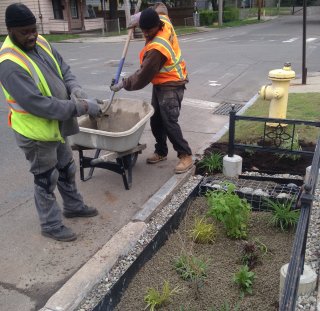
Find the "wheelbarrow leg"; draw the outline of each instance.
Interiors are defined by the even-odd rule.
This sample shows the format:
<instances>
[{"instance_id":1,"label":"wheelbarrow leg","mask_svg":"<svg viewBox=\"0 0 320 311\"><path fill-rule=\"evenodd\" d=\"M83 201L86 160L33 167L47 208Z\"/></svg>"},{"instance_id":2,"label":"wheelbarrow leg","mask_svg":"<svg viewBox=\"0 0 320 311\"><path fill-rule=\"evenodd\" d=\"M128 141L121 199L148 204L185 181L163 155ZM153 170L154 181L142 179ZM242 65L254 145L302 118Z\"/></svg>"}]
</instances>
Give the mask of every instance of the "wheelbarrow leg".
<instances>
[{"instance_id":1,"label":"wheelbarrow leg","mask_svg":"<svg viewBox=\"0 0 320 311\"><path fill-rule=\"evenodd\" d=\"M127 176L125 168L124 160L123 158L125 157L121 157L116 159L117 163L119 166L121 173L124 185L126 190L129 190L131 188L132 180L132 171L129 175L128 173L128 178ZM129 170L128 171L129 173Z\"/></svg>"},{"instance_id":2,"label":"wheelbarrow leg","mask_svg":"<svg viewBox=\"0 0 320 311\"><path fill-rule=\"evenodd\" d=\"M79 149L80 170L80 178L82 181L86 181L92 178L92 177L94 170L95 167L94 166L90 166L89 165L90 169L88 174L85 178L84 173L84 168L87 168L88 166L85 162L86 162L85 159L86 159L83 155L83 150ZM93 159L95 159L99 157L101 150L102 149L96 149L95 154Z\"/></svg>"}]
</instances>

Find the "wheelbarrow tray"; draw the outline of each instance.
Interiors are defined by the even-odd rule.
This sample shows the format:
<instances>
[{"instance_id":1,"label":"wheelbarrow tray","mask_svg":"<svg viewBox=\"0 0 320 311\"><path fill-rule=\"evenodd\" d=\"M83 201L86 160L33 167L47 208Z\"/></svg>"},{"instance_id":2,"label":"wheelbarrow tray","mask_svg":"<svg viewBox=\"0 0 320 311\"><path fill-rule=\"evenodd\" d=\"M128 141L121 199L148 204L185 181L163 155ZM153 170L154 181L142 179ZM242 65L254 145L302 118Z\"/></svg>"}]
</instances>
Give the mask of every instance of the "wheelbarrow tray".
<instances>
[{"instance_id":1,"label":"wheelbarrow tray","mask_svg":"<svg viewBox=\"0 0 320 311\"><path fill-rule=\"evenodd\" d=\"M152 115L154 111L153 107L145 101L137 99L120 98L114 99L108 111L108 115L96 119L91 119L88 115L80 117L78 120L80 132L69 137L68 140L71 145L80 146L95 149L99 149L118 152L123 152L131 149L137 146L146 124Z\"/></svg>"}]
</instances>

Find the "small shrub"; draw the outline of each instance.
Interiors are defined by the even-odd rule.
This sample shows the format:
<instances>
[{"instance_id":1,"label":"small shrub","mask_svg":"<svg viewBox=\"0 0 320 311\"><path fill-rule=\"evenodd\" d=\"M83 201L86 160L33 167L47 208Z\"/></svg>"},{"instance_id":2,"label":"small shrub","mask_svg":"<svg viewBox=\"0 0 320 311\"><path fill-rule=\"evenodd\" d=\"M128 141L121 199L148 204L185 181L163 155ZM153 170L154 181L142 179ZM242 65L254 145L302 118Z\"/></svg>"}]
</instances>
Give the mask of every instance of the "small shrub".
<instances>
[{"instance_id":1,"label":"small shrub","mask_svg":"<svg viewBox=\"0 0 320 311\"><path fill-rule=\"evenodd\" d=\"M279 201L273 201L267 198L264 198L266 206L272 209L270 220L270 221L274 226L278 227L283 231L285 231L295 227L297 224L299 220L300 215L300 211L298 210L292 210L291 207L292 209L293 200L282 203Z\"/></svg>"},{"instance_id":2,"label":"small shrub","mask_svg":"<svg viewBox=\"0 0 320 311\"><path fill-rule=\"evenodd\" d=\"M286 158L292 159L294 162L302 157L298 154L290 154L278 153L276 154L279 159ZM298 134L296 134L293 139L292 144L292 150L295 151L302 151L302 147L300 146L299 141ZM291 141L290 139L288 140L284 140L280 147L284 149L287 149L291 150Z\"/></svg>"},{"instance_id":3,"label":"small shrub","mask_svg":"<svg viewBox=\"0 0 320 311\"><path fill-rule=\"evenodd\" d=\"M199 12L200 24L202 26L208 26L213 24L213 23L218 21L218 12L217 12L210 10L202 10Z\"/></svg>"},{"instance_id":4,"label":"small shrub","mask_svg":"<svg viewBox=\"0 0 320 311\"><path fill-rule=\"evenodd\" d=\"M252 294L252 287L255 276L255 273L251 271L250 271L248 266L242 266L238 272L234 274L233 281L238 285L240 289L242 294L246 294L247 293Z\"/></svg>"},{"instance_id":5,"label":"small shrub","mask_svg":"<svg viewBox=\"0 0 320 311\"><path fill-rule=\"evenodd\" d=\"M239 9L231 7L226 7L224 11L223 12L223 22L228 22L235 21L239 20Z\"/></svg>"},{"instance_id":6,"label":"small shrub","mask_svg":"<svg viewBox=\"0 0 320 311\"><path fill-rule=\"evenodd\" d=\"M214 172L221 172L223 167L223 156L221 153L217 152L214 152L210 154L205 156L200 162L199 160L199 167L202 168L203 168L210 174Z\"/></svg>"},{"instance_id":7,"label":"small shrub","mask_svg":"<svg viewBox=\"0 0 320 311\"><path fill-rule=\"evenodd\" d=\"M259 254L257 245L253 242L245 242L243 245L243 247L241 253L241 261L243 265L248 266L249 270L251 270L258 264L259 260Z\"/></svg>"},{"instance_id":8,"label":"small shrub","mask_svg":"<svg viewBox=\"0 0 320 311\"><path fill-rule=\"evenodd\" d=\"M206 276L207 264L201 259L191 255L187 255L183 254L176 259L174 263L174 266L177 272L181 277L182 279L187 280L199 281L204 279Z\"/></svg>"},{"instance_id":9,"label":"small shrub","mask_svg":"<svg viewBox=\"0 0 320 311\"><path fill-rule=\"evenodd\" d=\"M235 185L230 183L225 183L226 191L216 190L208 191L206 194L207 201L209 206L208 212L207 214L215 218L223 223L226 229L228 236L234 238L242 239L247 237L247 227L251 210L250 206L245 199L241 199L235 192Z\"/></svg>"},{"instance_id":10,"label":"small shrub","mask_svg":"<svg viewBox=\"0 0 320 311\"><path fill-rule=\"evenodd\" d=\"M162 290L161 292L154 288L149 288L147 289L147 293L144 297L144 301L148 304L147 305L145 309L149 308L150 311L154 311L155 309L164 305L170 302L170 300L172 297L180 292L180 288L178 287L171 289L168 281L165 281L163 285Z\"/></svg>"},{"instance_id":11,"label":"small shrub","mask_svg":"<svg viewBox=\"0 0 320 311\"><path fill-rule=\"evenodd\" d=\"M213 243L214 240L216 235L216 229L213 223L208 223L204 217L200 218L198 216L195 220L194 226L190 231L190 235L194 242L202 244L208 244Z\"/></svg>"}]
</instances>

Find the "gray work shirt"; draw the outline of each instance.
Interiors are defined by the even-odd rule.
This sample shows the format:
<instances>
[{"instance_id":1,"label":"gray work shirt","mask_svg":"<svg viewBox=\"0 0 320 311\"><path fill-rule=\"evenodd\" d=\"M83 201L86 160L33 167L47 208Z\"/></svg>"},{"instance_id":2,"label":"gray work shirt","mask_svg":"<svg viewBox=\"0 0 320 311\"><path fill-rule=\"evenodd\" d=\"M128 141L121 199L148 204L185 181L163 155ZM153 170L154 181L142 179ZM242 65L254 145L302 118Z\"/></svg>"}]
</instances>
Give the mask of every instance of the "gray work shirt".
<instances>
[{"instance_id":1,"label":"gray work shirt","mask_svg":"<svg viewBox=\"0 0 320 311\"><path fill-rule=\"evenodd\" d=\"M69 95L74 87L80 87L75 77L71 72L70 67L64 61L61 55L52 46L52 52L58 63L62 72L63 80L60 77L54 62L48 54L41 48L37 46L31 51L25 52L38 66L45 77L51 91L52 97L43 96L31 76L19 65L7 59L0 64L0 81L4 87L15 100L23 109L32 114L46 119L59 121L61 135L64 137L77 133L79 129L76 118L76 107L73 101L71 101Z\"/></svg>"}]
</instances>

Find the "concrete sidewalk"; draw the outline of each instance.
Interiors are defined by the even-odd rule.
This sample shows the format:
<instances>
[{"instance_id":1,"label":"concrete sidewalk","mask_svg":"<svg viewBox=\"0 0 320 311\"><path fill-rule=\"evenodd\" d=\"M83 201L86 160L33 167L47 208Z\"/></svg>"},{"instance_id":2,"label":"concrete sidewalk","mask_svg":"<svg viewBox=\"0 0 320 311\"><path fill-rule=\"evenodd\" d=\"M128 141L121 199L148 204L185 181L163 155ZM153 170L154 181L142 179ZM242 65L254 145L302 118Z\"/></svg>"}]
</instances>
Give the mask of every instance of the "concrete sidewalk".
<instances>
[{"instance_id":1,"label":"concrete sidewalk","mask_svg":"<svg viewBox=\"0 0 320 311\"><path fill-rule=\"evenodd\" d=\"M139 213L134 216L131 221L115 234L91 259L60 288L61 289L49 299L42 311L71 311L75 309L81 301L90 291L108 272L117 261L119 257L125 255L136 242L144 231L148 220L154 211L160 208L166 204L176 190L195 172L192 170L182 175L173 175L142 207ZM296 79L292 81L290 88L290 93L315 92L319 93L320 87L320 73L308 76L306 85L301 85L301 79ZM212 143L220 138L227 130L227 124L228 120L227 118L220 120L218 128L220 128L211 138L202 149L197 150L201 152ZM250 106L256 100L257 94L248 102L246 106Z\"/></svg>"}]
</instances>

